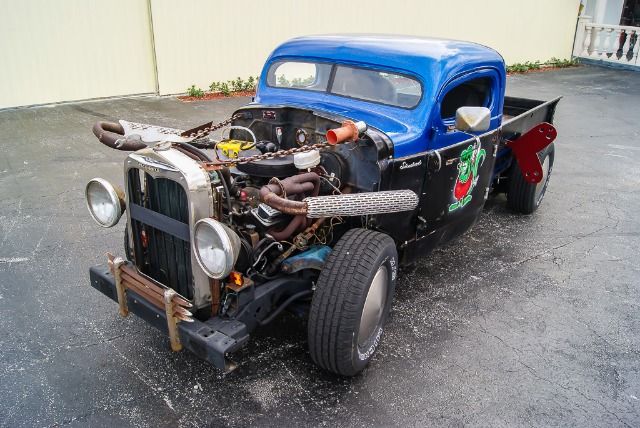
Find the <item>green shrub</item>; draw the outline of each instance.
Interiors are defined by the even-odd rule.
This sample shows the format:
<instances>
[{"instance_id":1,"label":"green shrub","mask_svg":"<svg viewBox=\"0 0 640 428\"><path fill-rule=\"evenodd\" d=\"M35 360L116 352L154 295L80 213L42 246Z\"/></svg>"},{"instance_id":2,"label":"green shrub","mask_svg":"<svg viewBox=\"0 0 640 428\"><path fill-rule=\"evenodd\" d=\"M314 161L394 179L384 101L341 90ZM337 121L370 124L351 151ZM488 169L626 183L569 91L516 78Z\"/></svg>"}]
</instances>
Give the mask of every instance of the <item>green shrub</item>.
<instances>
[{"instance_id":1,"label":"green shrub","mask_svg":"<svg viewBox=\"0 0 640 428\"><path fill-rule=\"evenodd\" d=\"M530 62L526 61L528 62L525 62L525 66L527 66L529 70L537 70L541 68L540 61Z\"/></svg>"},{"instance_id":2,"label":"green shrub","mask_svg":"<svg viewBox=\"0 0 640 428\"><path fill-rule=\"evenodd\" d=\"M233 91L235 92L244 90L245 83L242 78L238 77L237 76L236 80L231 82L231 86Z\"/></svg>"},{"instance_id":3,"label":"green shrub","mask_svg":"<svg viewBox=\"0 0 640 428\"><path fill-rule=\"evenodd\" d=\"M530 70L538 70L545 66L560 68L571 67L579 65L579 61L572 59L567 59L561 60L554 57L548 61L542 64L540 61L520 63L511 64L506 67L507 72L512 72L517 73L526 72Z\"/></svg>"},{"instance_id":4,"label":"green shrub","mask_svg":"<svg viewBox=\"0 0 640 428\"><path fill-rule=\"evenodd\" d=\"M547 64L560 68L576 66L580 64L579 60L575 59L563 59L563 60L553 57Z\"/></svg>"},{"instance_id":5,"label":"green shrub","mask_svg":"<svg viewBox=\"0 0 640 428\"><path fill-rule=\"evenodd\" d=\"M189 89L188 87L187 94L190 96L200 98L204 97L205 94L203 90L199 88L196 88L195 85L192 85Z\"/></svg>"},{"instance_id":6,"label":"green shrub","mask_svg":"<svg viewBox=\"0 0 640 428\"><path fill-rule=\"evenodd\" d=\"M212 82L209 86L209 91L212 93L219 93L225 96L230 96L232 92L256 91L259 77L250 76L246 81L239 77L234 80L229 80L226 82ZM200 95L194 95L196 94L200 94L199 89L196 89L194 84L187 92L191 96L203 97L204 93Z\"/></svg>"},{"instance_id":7,"label":"green shrub","mask_svg":"<svg viewBox=\"0 0 640 428\"><path fill-rule=\"evenodd\" d=\"M249 77L245 83L245 85L243 89L245 91L252 91L256 89L257 83L253 76L249 76Z\"/></svg>"},{"instance_id":8,"label":"green shrub","mask_svg":"<svg viewBox=\"0 0 640 428\"><path fill-rule=\"evenodd\" d=\"M231 92L228 83L221 83L220 86L220 93L221 93L226 96L229 96Z\"/></svg>"},{"instance_id":9,"label":"green shrub","mask_svg":"<svg viewBox=\"0 0 640 428\"><path fill-rule=\"evenodd\" d=\"M526 72L530 70L536 70L541 68L541 66L540 61L530 62L528 61L523 64L521 63L516 63L512 65L506 67L507 72Z\"/></svg>"}]
</instances>

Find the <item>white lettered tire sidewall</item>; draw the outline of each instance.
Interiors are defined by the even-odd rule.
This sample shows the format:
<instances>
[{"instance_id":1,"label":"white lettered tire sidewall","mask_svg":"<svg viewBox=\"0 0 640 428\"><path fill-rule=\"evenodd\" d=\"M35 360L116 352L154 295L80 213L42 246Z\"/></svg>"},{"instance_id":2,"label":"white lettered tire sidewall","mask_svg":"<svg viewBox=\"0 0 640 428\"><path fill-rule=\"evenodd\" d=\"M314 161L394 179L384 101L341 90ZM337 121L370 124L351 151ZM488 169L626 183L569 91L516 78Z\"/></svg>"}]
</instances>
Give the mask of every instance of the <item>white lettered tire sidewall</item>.
<instances>
[{"instance_id":1,"label":"white lettered tire sidewall","mask_svg":"<svg viewBox=\"0 0 640 428\"><path fill-rule=\"evenodd\" d=\"M321 367L339 375L352 376L361 371L370 361L378 347L388 318L394 293L398 269L398 256L394 241L388 236L382 233L364 229L350 229L338 242L329 255L318 280L309 315L308 336L309 350L312 360ZM363 311L375 277L376 282L370 303L367 307L367 316L363 318ZM363 337L358 338L363 327Z\"/></svg>"},{"instance_id":2,"label":"white lettered tire sidewall","mask_svg":"<svg viewBox=\"0 0 640 428\"><path fill-rule=\"evenodd\" d=\"M394 246L392 251L386 251L379 256L381 260L376 260L376 268L371 274L367 282L368 286L364 294L358 309L358 312L361 316L365 302L373 282L373 280L380 267L385 267L387 271L383 272L386 276L387 289L385 295L385 303L380 320L372 333L364 344L360 345L358 341L360 330L363 326L359 322L356 330L353 335L353 347L354 353L353 364L359 371L367 365L377 349L385 326L388 319L395 288L398 266L397 253Z\"/></svg>"}]
</instances>

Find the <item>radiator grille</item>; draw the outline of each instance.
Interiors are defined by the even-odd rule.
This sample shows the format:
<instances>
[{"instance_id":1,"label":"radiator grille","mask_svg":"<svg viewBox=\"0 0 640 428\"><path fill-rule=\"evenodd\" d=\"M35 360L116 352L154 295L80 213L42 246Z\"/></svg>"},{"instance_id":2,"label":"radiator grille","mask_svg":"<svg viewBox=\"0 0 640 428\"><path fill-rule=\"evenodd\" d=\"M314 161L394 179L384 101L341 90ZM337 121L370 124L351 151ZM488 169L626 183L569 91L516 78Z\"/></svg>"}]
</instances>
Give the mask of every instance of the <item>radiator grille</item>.
<instances>
[{"instance_id":1,"label":"radiator grille","mask_svg":"<svg viewBox=\"0 0 640 428\"><path fill-rule=\"evenodd\" d=\"M131 225L134 262L139 270L146 275L171 288L189 300L193 299L190 243L170 233L151 226L138 219L131 218ZM184 188L178 182L165 178L155 178L140 169L131 168L128 174L128 187L130 204L135 204L184 224L189 224L189 214L187 194Z\"/></svg>"}]
</instances>

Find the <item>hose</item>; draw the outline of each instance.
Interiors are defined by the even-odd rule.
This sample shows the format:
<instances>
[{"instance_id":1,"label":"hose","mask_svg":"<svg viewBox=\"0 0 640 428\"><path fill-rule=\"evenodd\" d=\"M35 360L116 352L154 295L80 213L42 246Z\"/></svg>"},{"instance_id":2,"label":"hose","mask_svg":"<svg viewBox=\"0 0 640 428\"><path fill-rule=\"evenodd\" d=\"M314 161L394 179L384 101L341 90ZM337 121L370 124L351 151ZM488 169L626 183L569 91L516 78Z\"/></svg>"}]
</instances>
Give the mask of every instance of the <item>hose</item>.
<instances>
[{"instance_id":1,"label":"hose","mask_svg":"<svg viewBox=\"0 0 640 428\"><path fill-rule=\"evenodd\" d=\"M210 156L203 151L188 143L182 142L175 142L172 144L176 145L197 156L203 161L208 162L213 162L213 161Z\"/></svg>"},{"instance_id":2,"label":"hose","mask_svg":"<svg viewBox=\"0 0 640 428\"><path fill-rule=\"evenodd\" d=\"M271 322L278 315L287 307L294 301L307 296L313 294L313 290L305 290L294 294L286 300L273 312L269 316L263 320L259 322L259 326L264 326Z\"/></svg>"},{"instance_id":3,"label":"hose","mask_svg":"<svg viewBox=\"0 0 640 428\"><path fill-rule=\"evenodd\" d=\"M182 153L197 162L201 161L201 160L198 156L191 152L187 150L182 147L178 146L176 146L175 149L176 150Z\"/></svg>"},{"instance_id":4,"label":"hose","mask_svg":"<svg viewBox=\"0 0 640 428\"><path fill-rule=\"evenodd\" d=\"M225 195L225 197L227 204L229 223L231 225L233 224L232 213L232 203L228 184L223 174L220 174L221 181L223 186L223 190Z\"/></svg>"},{"instance_id":5,"label":"hose","mask_svg":"<svg viewBox=\"0 0 640 428\"><path fill-rule=\"evenodd\" d=\"M256 261L255 259L252 266L254 269L262 257L271 247L275 245L277 246L279 251L283 251L283 247L281 243L277 241L274 241L263 250L259 255ZM254 251L254 254L256 250L257 251L258 246ZM260 244L261 243L257 244L260 245Z\"/></svg>"},{"instance_id":6,"label":"hose","mask_svg":"<svg viewBox=\"0 0 640 428\"><path fill-rule=\"evenodd\" d=\"M254 251L254 250L249 242L244 238L240 238L240 242L247 252L249 259L249 263L253 263Z\"/></svg>"},{"instance_id":7,"label":"hose","mask_svg":"<svg viewBox=\"0 0 640 428\"><path fill-rule=\"evenodd\" d=\"M213 162L210 156L203 151L195 147L191 144L182 142L173 143L173 144L190 153L198 157L205 162ZM227 205L228 215L229 221L229 225L233 225L232 212L232 202L228 184L224 175L225 174L220 174L220 176Z\"/></svg>"},{"instance_id":8,"label":"hose","mask_svg":"<svg viewBox=\"0 0 640 428\"><path fill-rule=\"evenodd\" d=\"M257 277L261 280L267 282L265 281L269 281L277 279L281 275L276 275L272 276L264 275L257 272L253 272L248 275L251 278Z\"/></svg>"},{"instance_id":9,"label":"hose","mask_svg":"<svg viewBox=\"0 0 640 428\"><path fill-rule=\"evenodd\" d=\"M126 151L135 151L148 147L145 143L139 140L130 140L124 136L124 129L120 124L109 122L99 121L93 125L92 131L99 140L101 142L107 146L114 149Z\"/></svg>"},{"instance_id":10,"label":"hose","mask_svg":"<svg viewBox=\"0 0 640 428\"><path fill-rule=\"evenodd\" d=\"M269 241L275 241L275 239L274 238L266 237L264 238L262 238L256 245L254 249L254 252L257 252L260 247L265 243Z\"/></svg>"},{"instance_id":11,"label":"hose","mask_svg":"<svg viewBox=\"0 0 640 428\"><path fill-rule=\"evenodd\" d=\"M307 216L307 204L304 202L287 199L288 196L311 193L311 196L318 196L320 187L320 178L314 171L288 177L282 180L272 179L269 184L264 186L260 189L259 196L262 202L269 206L287 214Z\"/></svg>"},{"instance_id":12,"label":"hose","mask_svg":"<svg viewBox=\"0 0 640 428\"><path fill-rule=\"evenodd\" d=\"M268 230L269 234L279 241L283 241L290 237L293 233L299 231L305 227L307 222L306 216L302 215L296 215L292 220L283 230L279 231L274 230L273 228Z\"/></svg>"}]
</instances>

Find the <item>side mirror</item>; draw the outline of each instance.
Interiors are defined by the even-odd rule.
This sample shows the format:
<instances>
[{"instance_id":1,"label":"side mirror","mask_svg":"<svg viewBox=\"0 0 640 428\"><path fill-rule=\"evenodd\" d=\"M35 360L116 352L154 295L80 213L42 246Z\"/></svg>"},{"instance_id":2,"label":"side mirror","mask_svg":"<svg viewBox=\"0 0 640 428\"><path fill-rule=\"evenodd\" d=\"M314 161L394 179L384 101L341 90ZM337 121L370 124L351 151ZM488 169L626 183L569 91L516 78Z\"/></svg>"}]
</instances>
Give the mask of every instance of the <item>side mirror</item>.
<instances>
[{"instance_id":1,"label":"side mirror","mask_svg":"<svg viewBox=\"0 0 640 428\"><path fill-rule=\"evenodd\" d=\"M465 132L483 132L489 129L490 126L491 112L487 107L461 107L456 111L455 128L458 130Z\"/></svg>"}]
</instances>

